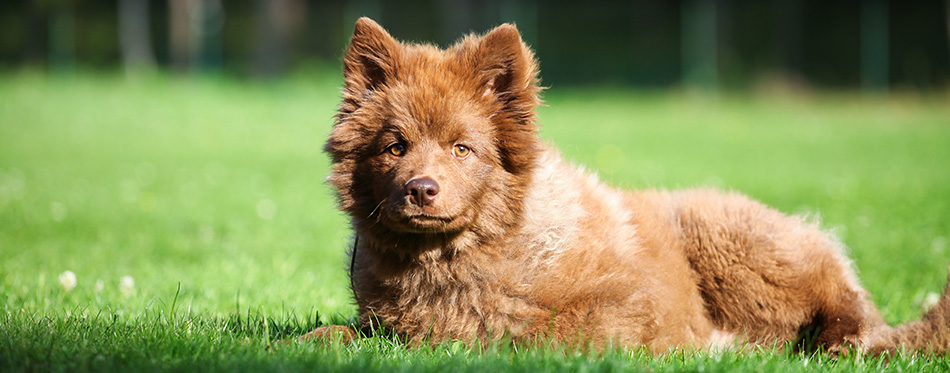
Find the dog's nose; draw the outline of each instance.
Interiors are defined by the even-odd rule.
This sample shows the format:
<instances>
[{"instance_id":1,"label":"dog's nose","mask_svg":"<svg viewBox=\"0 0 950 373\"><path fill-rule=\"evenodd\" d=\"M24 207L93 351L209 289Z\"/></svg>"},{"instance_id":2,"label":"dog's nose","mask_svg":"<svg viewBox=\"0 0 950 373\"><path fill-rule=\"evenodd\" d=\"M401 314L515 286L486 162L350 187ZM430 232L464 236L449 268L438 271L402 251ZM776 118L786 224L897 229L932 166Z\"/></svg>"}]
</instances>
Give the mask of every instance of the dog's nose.
<instances>
[{"instance_id":1,"label":"dog's nose","mask_svg":"<svg viewBox=\"0 0 950 373\"><path fill-rule=\"evenodd\" d=\"M439 186L437 182L428 178L420 178L409 181L406 186L406 194L410 197L410 202L421 207L430 206L434 203L436 196L439 192Z\"/></svg>"}]
</instances>

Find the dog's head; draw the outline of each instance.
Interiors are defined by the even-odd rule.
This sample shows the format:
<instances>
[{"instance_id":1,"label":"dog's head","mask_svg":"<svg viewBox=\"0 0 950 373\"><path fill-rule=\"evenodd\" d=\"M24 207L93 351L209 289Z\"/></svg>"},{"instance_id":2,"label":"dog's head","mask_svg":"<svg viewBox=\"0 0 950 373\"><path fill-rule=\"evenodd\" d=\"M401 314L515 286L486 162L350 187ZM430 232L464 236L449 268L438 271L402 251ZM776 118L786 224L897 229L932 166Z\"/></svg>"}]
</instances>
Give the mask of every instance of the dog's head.
<instances>
[{"instance_id":1,"label":"dog's head","mask_svg":"<svg viewBox=\"0 0 950 373\"><path fill-rule=\"evenodd\" d=\"M340 208L350 214L357 229L380 234L446 234L473 228L490 220L496 228L509 224L521 209L521 200L540 149L534 112L539 103L537 69L532 52L524 45L516 28L507 24L498 27L483 36L468 36L444 51L432 46L399 43L371 19L361 18L357 23L344 59L344 78L343 101L325 149L332 156L333 167L328 180L337 190Z\"/></svg>"}]
</instances>

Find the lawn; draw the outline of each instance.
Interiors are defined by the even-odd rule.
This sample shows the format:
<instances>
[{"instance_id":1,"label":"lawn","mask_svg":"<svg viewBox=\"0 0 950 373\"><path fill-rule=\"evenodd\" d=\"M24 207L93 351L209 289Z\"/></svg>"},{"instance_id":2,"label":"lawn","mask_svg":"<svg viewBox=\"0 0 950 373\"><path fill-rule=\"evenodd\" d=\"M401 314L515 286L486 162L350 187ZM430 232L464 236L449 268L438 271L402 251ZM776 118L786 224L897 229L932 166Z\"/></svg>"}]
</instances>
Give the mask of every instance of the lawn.
<instances>
[{"instance_id":1,"label":"lawn","mask_svg":"<svg viewBox=\"0 0 950 373\"><path fill-rule=\"evenodd\" d=\"M902 357L890 360L851 357L838 360L766 350L743 353L677 352L655 358L634 349L595 354L501 345L476 351L458 343L413 350L385 338L364 339L346 346L280 342L324 323L343 323L356 317L345 271L349 235L345 216L335 210L332 192L323 182L329 162L321 150L339 99L337 73L309 73L274 82L249 82L220 78L126 77L91 73L63 76L8 72L0 75L0 370L418 370L422 371L549 370L759 370L764 371L917 369L948 370L950 359ZM813 215L847 244L862 281L890 323L916 320L928 300L944 286L950 255L950 104L948 95L871 97L847 93L725 94L712 98L672 91L642 92L619 89L550 88L540 112L543 138L561 148L566 157L597 171L606 182L625 188L670 188L712 186L744 192L785 212Z\"/></svg>"}]
</instances>

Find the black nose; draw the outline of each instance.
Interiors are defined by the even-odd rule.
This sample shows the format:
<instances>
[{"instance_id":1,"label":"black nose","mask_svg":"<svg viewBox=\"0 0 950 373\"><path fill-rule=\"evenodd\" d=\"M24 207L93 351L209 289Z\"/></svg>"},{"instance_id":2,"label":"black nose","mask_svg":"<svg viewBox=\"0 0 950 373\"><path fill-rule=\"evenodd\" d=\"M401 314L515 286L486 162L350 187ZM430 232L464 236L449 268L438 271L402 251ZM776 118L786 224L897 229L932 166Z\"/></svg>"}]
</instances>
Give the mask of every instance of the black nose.
<instances>
[{"instance_id":1,"label":"black nose","mask_svg":"<svg viewBox=\"0 0 950 373\"><path fill-rule=\"evenodd\" d=\"M427 206L431 206L435 201L436 196L439 192L439 186L437 182L428 178L421 178L419 179L413 179L406 184L406 193L409 197L411 203L422 207Z\"/></svg>"}]
</instances>

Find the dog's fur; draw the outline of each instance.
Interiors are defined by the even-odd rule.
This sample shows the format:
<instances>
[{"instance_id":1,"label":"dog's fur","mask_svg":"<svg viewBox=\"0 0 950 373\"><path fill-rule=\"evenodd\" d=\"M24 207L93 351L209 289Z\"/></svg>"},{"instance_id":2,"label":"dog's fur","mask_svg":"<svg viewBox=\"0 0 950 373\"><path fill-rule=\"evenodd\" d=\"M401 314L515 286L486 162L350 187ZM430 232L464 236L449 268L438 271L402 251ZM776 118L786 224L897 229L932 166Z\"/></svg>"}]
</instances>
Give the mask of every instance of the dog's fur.
<instances>
[{"instance_id":1,"label":"dog's fur","mask_svg":"<svg viewBox=\"0 0 950 373\"><path fill-rule=\"evenodd\" d=\"M816 344L834 353L850 347L875 351L899 349L945 353L950 345L950 300L945 295L921 321L894 328L887 326L859 282L839 242L799 216L787 216L739 194L709 190L621 192L603 184L597 178L569 164L537 138L535 116L539 93L537 62L513 25L501 25L483 36L469 36L444 51L429 45L399 43L371 19L359 19L344 59L345 88L337 120L325 148L334 163L328 181L338 191L339 207L350 215L355 236L350 275L362 326L383 326L413 343L459 340L470 342L510 338L515 341L554 340L570 344L644 346L658 353L673 348L800 343L806 330L816 330ZM349 328L323 327L308 335L325 337L335 330L352 337Z\"/></svg>"}]
</instances>

